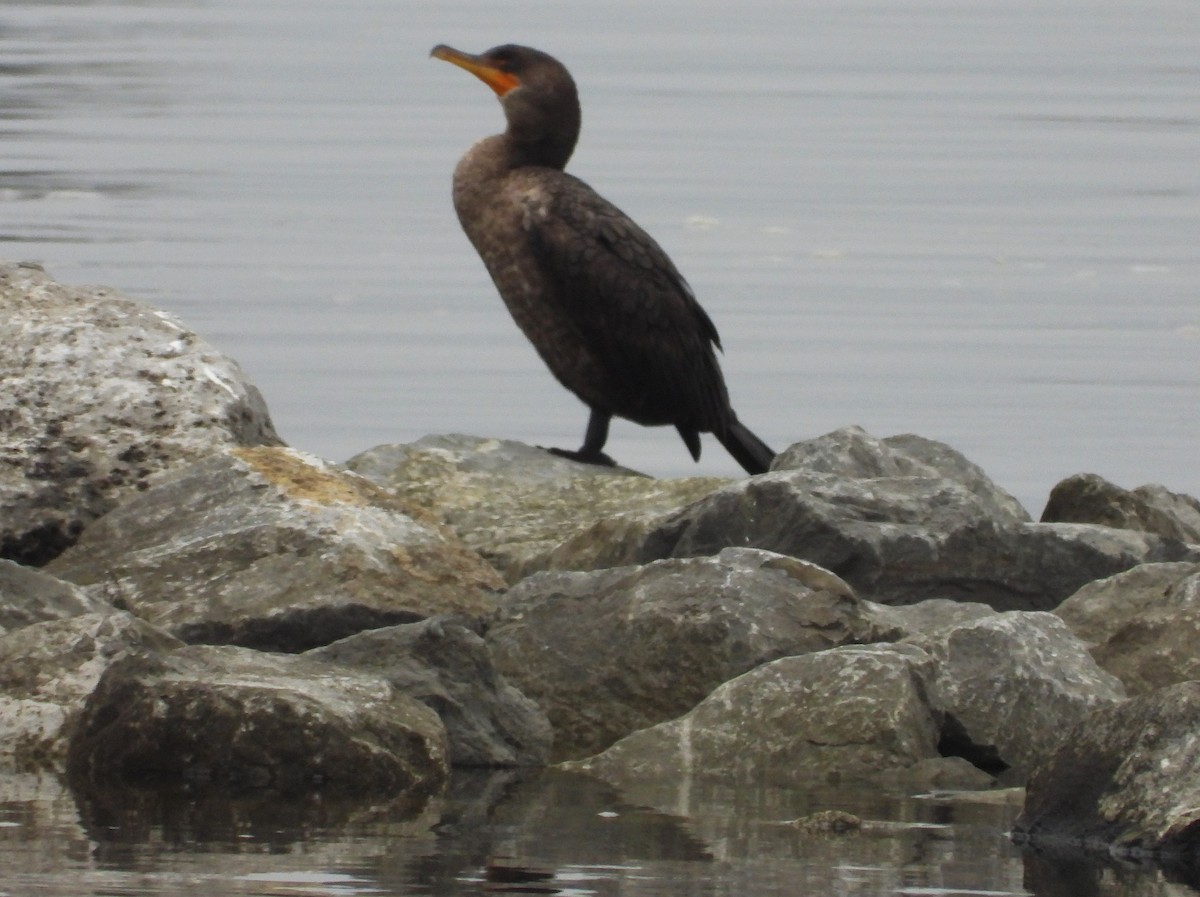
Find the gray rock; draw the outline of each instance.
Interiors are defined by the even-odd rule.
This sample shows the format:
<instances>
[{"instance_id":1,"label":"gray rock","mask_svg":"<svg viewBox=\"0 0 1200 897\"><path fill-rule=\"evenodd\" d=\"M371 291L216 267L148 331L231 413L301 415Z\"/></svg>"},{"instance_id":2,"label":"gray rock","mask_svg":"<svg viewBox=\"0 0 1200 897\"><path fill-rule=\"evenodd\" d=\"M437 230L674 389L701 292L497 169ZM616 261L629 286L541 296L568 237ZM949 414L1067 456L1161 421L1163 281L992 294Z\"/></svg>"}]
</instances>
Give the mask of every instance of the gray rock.
<instances>
[{"instance_id":1,"label":"gray rock","mask_svg":"<svg viewBox=\"0 0 1200 897\"><path fill-rule=\"evenodd\" d=\"M1131 695L1145 694L1162 687L1184 681L1200 679L1200 564L1192 563L1145 564L1115 576L1087 584L1054 610L1085 643L1100 666L1120 679Z\"/></svg>"},{"instance_id":2,"label":"gray rock","mask_svg":"<svg viewBox=\"0 0 1200 897\"><path fill-rule=\"evenodd\" d=\"M48 572L85 587L188 642L224 643L295 652L326 644L368 628L414 621L443 612L482 617L494 610L494 594L504 584L494 570L447 531L409 515L395 499L366 480L288 448L237 448L215 455L169 477L92 525L78 543L46 568Z\"/></svg>"},{"instance_id":3,"label":"gray rock","mask_svg":"<svg viewBox=\"0 0 1200 897\"><path fill-rule=\"evenodd\" d=\"M191 462L222 446L278 444L265 403L237 365L166 314L102 288L73 288L57 283L36 265L0 264L0 427L5 442L0 451L0 556L34 566L44 563L72 544L88 523L146 487L155 475Z\"/></svg>"},{"instance_id":4,"label":"gray rock","mask_svg":"<svg viewBox=\"0 0 1200 897\"><path fill-rule=\"evenodd\" d=\"M879 439L859 427L851 426L834 431L817 438L792 445L778 456L772 466L774 471L797 471L815 475L821 479L827 476L853 480L908 479L947 480L961 486L976 499L997 523L1022 523L1030 521L1030 516L1015 497L993 483L983 470L950 446L913 434L905 434Z\"/></svg>"},{"instance_id":5,"label":"gray rock","mask_svg":"<svg viewBox=\"0 0 1200 897\"><path fill-rule=\"evenodd\" d=\"M987 771L1011 770L1010 776L1023 781L1038 763L1055 751L1066 729L1097 708L1118 703L1126 698L1121 682L1098 667L1081 642L1059 618L1049 613L1009 612L965 622L912 641L936 659L935 702L945 715L941 752L960 755Z\"/></svg>"},{"instance_id":6,"label":"gray rock","mask_svg":"<svg viewBox=\"0 0 1200 897\"><path fill-rule=\"evenodd\" d=\"M565 764L566 768L592 773L614 783L652 779L690 778L729 781L745 786L806 786L822 783L874 782L937 758L941 718L928 697L934 666L927 654L912 646L870 645L841 647L802 656L785 657L759 667L720 686L685 716L630 734L597 756Z\"/></svg>"},{"instance_id":7,"label":"gray rock","mask_svg":"<svg viewBox=\"0 0 1200 897\"><path fill-rule=\"evenodd\" d=\"M111 665L88 700L70 746L67 769L73 781L84 789L109 784L199 784L222 790L268 789L281 792L308 791L318 787L345 794L373 794L382 799L400 793L427 794L441 789L449 771L445 730L434 711L402 694L381 677L303 657L269 654L231 646L186 646L166 654L128 656Z\"/></svg>"},{"instance_id":8,"label":"gray rock","mask_svg":"<svg viewBox=\"0 0 1200 897\"><path fill-rule=\"evenodd\" d=\"M371 672L387 679L397 690L416 699L437 712L447 730L451 763L456 766L540 766L548 760L553 736L549 722L537 705L512 686L497 672L484 639L456 620L438 617L424 622L372 630L308 652L304 656Z\"/></svg>"},{"instance_id":9,"label":"gray rock","mask_svg":"<svg viewBox=\"0 0 1200 897\"><path fill-rule=\"evenodd\" d=\"M1063 480L1053 488L1041 518L1042 522L1064 522L1089 523L1149 533L1194 544L1200 544L1200 501L1188 495L1172 493L1159 484L1144 485L1133 490L1125 490L1094 474L1078 474Z\"/></svg>"},{"instance_id":10,"label":"gray rock","mask_svg":"<svg viewBox=\"0 0 1200 897\"><path fill-rule=\"evenodd\" d=\"M577 463L523 443L458 435L428 436L410 445L382 445L349 459L347 467L391 491L409 505L425 509L442 521L514 583L530 573L555 567L554 550L580 532L571 554L589 557L588 569L631 562L620 554L628 539L643 535L657 519L704 495L726 481L713 478L655 480L629 470ZM603 523L598 532L590 528Z\"/></svg>"},{"instance_id":11,"label":"gray rock","mask_svg":"<svg viewBox=\"0 0 1200 897\"><path fill-rule=\"evenodd\" d=\"M888 642L933 635L937 633L983 619L997 616L998 612L985 604L936 598L909 605L890 606L867 602L874 620L884 631L889 628L893 631L885 637Z\"/></svg>"},{"instance_id":12,"label":"gray rock","mask_svg":"<svg viewBox=\"0 0 1200 897\"><path fill-rule=\"evenodd\" d=\"M1055 754L1037 770L1028 785L1024 809L1013 830L1018 840L1049 848L1071 846L1107 850L1118 855L1187 854L1193 861L1200 846L1200 682L1184 682L1095 712L1069 730Z\"/></svg>"},{"instance_id":13,"label":"gray rock","mask_svg":"<svg viewBox=\"0 0 1200 897\"><path fill-rule=\"evenodd\" d=\"M107 611L30 624L0 637L0 764L20 770L61 769L65 762L68 742L85 702L107 667L130 652L172 649L182 643L127 613Z\"/></svg>"},{"instance_id":14,"label":"gray rock","mask_svg":"<svg viewBox=\"0 0 1200 897\"><path fill-rule=\"evenodd\" d=\"M666 561L639 568L625 568L589 573L542 573L523 580L508 593L486 637L498 667L511 682L540 705L554 725L556 759L575 758L595 753L627 733L683 714L722 682L779 656L816 651L846 643L874 641L882 635L867 610L842 581L823 570L794 559L748 549L728 549L717 557Z\"/></svg>"},{"instance_id":15,"label":"gray rock","mask_svg":"<svg viewBox=\"0 0 1200 897\"><path fill-rule=\"evenodd\" d=\"M0 559L0 635L42 621L67 618L87 613L100 612L113 609L104 600L90 595L76 585L62 581L43 572L19 565L11 561Z\"/></svg>"},{"instance_id":16,"label":"gray rock","mask_svg":"<svg viewBox=\"0 0 1200 897\"><path fill-rule=\"evenodd\" d=\"M978 483L960 483L957 462L943 475L894 475L854 478L846 473L778 469L799 451L795 446L783 454L772 473L729 484L662 521L629 550L641 564L664 557L711 555L729 545L757 547L813 562L841 576L863 597L890 605L938 597L986 603L999 610L1050 610L1086 582L1150 561L1200 559L1200 548L1151 534L1076 524L1035 524L1022 521L1020 511ZM852 471L866 467L854 455L868 440L858 437L837 445L850 454L844 464ZM825 467L833 463L822 454Z\"/></svg>"}]
</instances>

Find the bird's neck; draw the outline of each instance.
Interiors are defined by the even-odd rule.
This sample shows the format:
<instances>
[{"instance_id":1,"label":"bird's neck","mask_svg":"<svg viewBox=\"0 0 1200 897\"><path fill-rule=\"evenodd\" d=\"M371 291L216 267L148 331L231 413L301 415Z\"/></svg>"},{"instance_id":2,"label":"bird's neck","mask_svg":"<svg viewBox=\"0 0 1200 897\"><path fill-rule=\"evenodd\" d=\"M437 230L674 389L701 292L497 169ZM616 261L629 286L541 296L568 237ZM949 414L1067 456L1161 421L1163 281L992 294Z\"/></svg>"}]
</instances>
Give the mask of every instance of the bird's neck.
<instances>
[{"instance_id":1,"label":"bird's neck","mask_svg":"<svg viewBox=\"0 0 1200 897\"><path fill-rule=\"evenodd\" d=\"M563 170L572 155L578 135L578 131L558 132L543 136L535 140L523 139L510 130L501 136L505 143L511 168L538 166Z\"/></svg>"}]
</instances>

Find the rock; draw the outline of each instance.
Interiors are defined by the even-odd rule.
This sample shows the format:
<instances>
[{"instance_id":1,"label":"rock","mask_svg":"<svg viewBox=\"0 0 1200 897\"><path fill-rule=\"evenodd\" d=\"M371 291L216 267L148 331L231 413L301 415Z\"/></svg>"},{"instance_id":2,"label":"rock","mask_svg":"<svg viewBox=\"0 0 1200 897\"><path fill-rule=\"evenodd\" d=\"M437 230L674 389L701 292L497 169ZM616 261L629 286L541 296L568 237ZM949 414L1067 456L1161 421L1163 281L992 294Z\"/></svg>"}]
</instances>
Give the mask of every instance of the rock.
<instances>
[{"instance_id":1,"label":"rock","mask_svg":"<svg viewBox=\"0 0 1200 897\"><path fill-rule=\"evenodd\" d=\"M446 733L436 714L422 704L402 694L381 677L303 657L269 654L231 646L187 646L166 654L128 656L111 665L88 701L70 746L67 771L83 789L115 783L172 785L185 782L231 791L261 789L290 793L322 788L342 794L373 794L382 799L400 793L428 794L441 789L448 773Z\"/></svg>"},{"instance_id":2,"label":"rock","mask_svg":"<svg viewBox=\"0 0 1200 897\"><path fill-rule=\"evenodd\" d=\"M1054 610L1087 645L1099 665L1122 681L1130 695L1145 694L1162 687L1184 681L1200 679L1200 656L1196 647L1200 640L1200 563L1165 563L1142 565L1115 576L1087 584Z\"/></svg>"},{"instance_id":3,"label":"rock","mask_svg":"<svg viewBox=\"0 0 1200 897\"><path fill-rule=\"evenodd\" d=\"M983 470L950 446L913 434L906 434L878 439L859 427L853 426L833 431L818 438L794 444L780 454L772 465L772 471L793 470L815 475L822 479L827 476L855 480L873 480L903 478L948 480L960 486L973 496L996 522L1017 524L1030 521L1030 516L1015 497L993 483Z\"/></svg>"},{"instance_id":4,"label":"rock","mask_svg":"<svg viewBox=\"0 0 1200 897\"><path fill-rule=\"evenodd\" d=\"M752 546L807 560L843 577L863 598L887 604L901 604L937 597L986 603L998 610L1050 610L1085 583L1149 561L1200 560L1200 548L1151 534L1076 524L1033 524L1021 519L1020 509L976 481L963 482L958 460L942 475L850 476L857 469L869 474L907 468L890 455L865 465L857 455L876 444L858 430L817 440L823 467L833 467L830 445L846 454L843 465L850 473L782 469L802 448L793 446L778 459L772 473L728 484L660 522L627 550L642 564L658 558L712 555L729 545ZM926 460L937 456L924 440L908 437L923 446Z\"/></svg>"},{"instance_id":5,"label":"rock","mask_svg":"<svg viewBox=\"0 0 1200 897\"><path fill-rule=\"evenodd\" d=\"M1107 850L1119 856L1160 855L1188 855L1193 861L1200 846L1200 682L1184 682L1095 712L1069 730L1055 754L1039 768L1029 783L1024 808L1013 829L1016 840L1050 848L1068 846Z\"/></svg>"},{"instance_id":6,"label":"rock","mask_svg":"<svg viewBox=\"0 0 1200 897\"><path fill-rule=\"evenodd\" d=\"M85 702L107 667L130 652L148 650L166 650L181 645L175 639L126 613L109 611L34 623L0 636L0 764L20 770L61 769L65 761L68 743Z\"/></svg>"},{"instance_id":7,"label":"rock","mask_svg":"<svg viewBox=\"0 0 1200 897\"><path fill-rule=\"evenodd\" d=\"M730 549L716 557L666 561L639 568L621 568L591 573L543 573L528 577L508 592L486 637L498 668L516 686L540 705L554 726L556 760L593 754L629 732L681 715L724 681L777 657L876 639L880 635L864 606L843 582L823 570L791 559L756 550Z\"/></svg>"},{"instance_id":8,"label":"rock","mask_svg":"<svg viewBox=\"0 0 1200 897\"><path fill-rule=\"evenodd\" d=\"M188 642L228 643L292 653L323 645L365 629L417 620L446 612L481 618L493 611L495 590L504 585L496 572L452 535L409 515L394 498L364 479L287 448L237 448L213 456L171 476L93 524L77 544L45 569L102 596Z\"/></svg>"},{"instance_id":9,"label":"rock","mask_svg":"<svg viewBox=\"0 0 1200 897\"><path fill-rule=\"evenodd\" d=\"M891 631L883 640L896 641L931 635L979 620L997 616L998 612L985 604L936 598L907 605L890 606L867 602L873 618L880 627L886 630L890 627Z\"/></svg>"},{"instance_id":10,"label":"rock","mask_svg":"<svg viewBox=\"0 0 1200 897\"><path fill-rule=\"evenodd\" d=\"M570 535L602 520L605 524L602 537L588 537L577 550L595 555L589 568L622 564L619 535L643 534L656 519L705 494L726 481L713 478L655 480L626 469L577 463L518 442L454 435L426 437L410 445L382 445L349 459L347 467L389 490L410 505L427 509L504 574L510 584L553 563L546 557Z\"/></svg>"},{"instance_id":11,"label":"rock","mask_svg":"<svg viewBox=\"0 0 1200 897\"><path fill-rule=\"evenodd\" d=\"M1200 501L1188 495L1172 493L1160 485L1145 485L1131 491L1123 489L1094 474L1078 474L1060 481L1053 489L1041 518L1042 522L1065 522L1097 524L1121 529L1141 531L1189 543L1200 544Z\"/></svg>"},{"instance_id":12,"label":"rock","mask_svg":"<svg viewBox=\"0 0 1200 897\"><path fill-rule=\"evenodd\" d=\"M988 772L1011 770L1009 777L1022 782L1037 764L1056 749L1065 730L1097 708L1120 702L1126 697L1121 682L1098 667L1081 642L1059 618L1049 613L1009 612L969 621L911 640L936 660L935 704L945 715L940 752L961 756Z\"/></svg>"},{"instance_id":13,"label":"rock","mask_svg":"<svg viewBox=\"0 0 1200 897\"><path fill-rule=\"evenodd\" d=\"M62 581L43 572L19 565L11 561L0 559L0 635L42 621L67 618L87 613L111 610L105 601L90 595L76 585Z\"/></svg>"},{"instance_id":14,"label":"rock","mask_svg":"<svg viewBox=\"0 0 1200 897\"><path fill-rule=\"evenodd\" d=\"M437 712L447 730L452 765L473 767L542 765L548 760L553 736L549 721L536 704L510 685L496 670L484 639L456 620L436 617L419 623L385 628L359 634L308 652L304 656L380 675L399 691L416 699Z\"/></svg>"},{"instance_id":15,"label":"rock","mask_svg":"<svg viewBox=\"0 0 1200 897\"><path fill-rule=\"evenodd\" d=\"M563 764L565 769L589 772L615 784L648 779L689 778L730 781L744 787L770 786L809 787L821 783L871 782L938 757L940 717L928 698L934 663L923 651L911 646L872 645L843 647L775 660L721 685L685 716L632 733L595 757Z\"/></svg>"},{"instance_id":16,"label":"rock","mask_svg":"<svg viewBox=\"0 0 1200 897\"><path fill-rule=\"evenodd\" d=\"M38 567L73 543L87 524L148 485L155 476L227 446L280 444L261 396L237 365L166 314L102 288L73 288L57 283L37 266L0 264L0 428L5 438L0 454L0 556Z\"/></svg>"}]
</instances>

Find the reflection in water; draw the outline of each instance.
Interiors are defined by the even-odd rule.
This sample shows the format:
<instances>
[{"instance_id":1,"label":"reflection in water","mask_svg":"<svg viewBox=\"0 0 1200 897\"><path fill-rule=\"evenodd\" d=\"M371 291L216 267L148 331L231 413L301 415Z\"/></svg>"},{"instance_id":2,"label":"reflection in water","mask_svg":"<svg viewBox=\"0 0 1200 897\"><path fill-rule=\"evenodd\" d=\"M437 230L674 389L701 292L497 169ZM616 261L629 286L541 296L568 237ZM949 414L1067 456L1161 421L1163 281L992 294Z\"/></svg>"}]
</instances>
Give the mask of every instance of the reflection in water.
<instances>
[{"instance_id":1,"label":"reflection in water","mask_svg":"<svg viewBox=\"0 0 1200 897\"><path fill-rule=\"evenodd\" d=\"M213 897L238 894L477 894L481 893L715 895L831 894L876 895L1037 895L1041 897L1120 897L1193 893L1150 869L1031 854L1023 858L1005 836L1017 805L999 795L911 798L854 790L800 792L693 786L683 809L678 788L656 786L629 793L576 774L507 771L456 774L446 794L420 805L386 799L342 801L324 794L286 802L255 794L223 799L193 794L130 791L73 798L56 779L0 775L0 859L9 893L177 893L181 880ZM862 828L842 834L821 833L792 821L829 808L861 816Z\"/></svg>"}]
</instances>

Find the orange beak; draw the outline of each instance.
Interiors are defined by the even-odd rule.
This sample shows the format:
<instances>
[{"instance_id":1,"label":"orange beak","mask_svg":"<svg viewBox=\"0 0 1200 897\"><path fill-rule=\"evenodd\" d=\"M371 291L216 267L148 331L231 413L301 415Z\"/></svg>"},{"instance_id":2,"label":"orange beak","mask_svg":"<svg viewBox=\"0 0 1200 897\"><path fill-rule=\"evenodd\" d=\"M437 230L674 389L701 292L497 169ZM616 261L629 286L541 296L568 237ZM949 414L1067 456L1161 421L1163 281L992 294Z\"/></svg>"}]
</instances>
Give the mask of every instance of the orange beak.
<instances>
[{"instance_id":1,"label":"orange beak","mask_svg":"<svg viewBox=\"0 0 1200 897\"><path fill-rule=\"evenodd\" d=\"M520 85L519 79L514 75L487 63L482 57L464 53L444 45L437 45L431 52L431 56L451 63L475 75L491 88L498 96L502 97L514 88Z\"/></svg>"}]
</instances>

